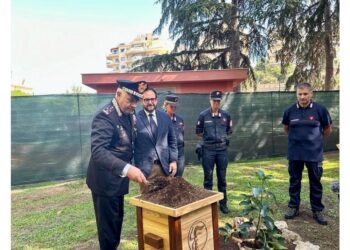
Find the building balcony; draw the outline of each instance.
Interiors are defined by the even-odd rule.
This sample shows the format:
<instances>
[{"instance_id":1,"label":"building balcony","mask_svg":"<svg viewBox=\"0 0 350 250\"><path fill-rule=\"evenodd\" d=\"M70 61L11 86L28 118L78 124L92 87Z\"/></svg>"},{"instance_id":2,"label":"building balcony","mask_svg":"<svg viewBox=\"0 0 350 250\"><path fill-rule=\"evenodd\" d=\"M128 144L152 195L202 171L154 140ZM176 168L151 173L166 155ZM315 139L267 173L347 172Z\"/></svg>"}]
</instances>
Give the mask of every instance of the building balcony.
<instances>
[{"instance_id":1,"label":"building balcony","mask_svg":"<svg viewBox=\"0 0 350 250\"><path fill-rule=\"evenodd\" d=\"M119 54L109 54L105 57L109 60L114 60L114 59L119 57Z\"/></svg>"},{"instance_id":2,"label":"building balcony","mask_svg":"<svg viewBox=\"0 0 350 250\"><path fill-rule=\"evenodd\" d=\"M145 48L141 47L133 47L135 48L130 48L127 53L128 54L134 54L141 53L145 51Z\"/></svg>"}]
</instances>

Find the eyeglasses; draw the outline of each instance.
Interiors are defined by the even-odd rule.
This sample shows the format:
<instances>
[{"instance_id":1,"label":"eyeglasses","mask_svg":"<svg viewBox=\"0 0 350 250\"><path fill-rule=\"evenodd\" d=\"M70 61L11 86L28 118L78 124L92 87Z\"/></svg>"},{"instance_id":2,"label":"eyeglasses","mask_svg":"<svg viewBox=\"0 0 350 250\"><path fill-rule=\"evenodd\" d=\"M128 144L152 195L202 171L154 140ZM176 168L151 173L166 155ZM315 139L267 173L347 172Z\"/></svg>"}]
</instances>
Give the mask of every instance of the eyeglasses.
<instances>
[{"instance_id":1,"label":"eyeglasses","mask_svg":"<svg viewBox=\"0 0 350 250\"><path fill-rule=\"evenodd\" d=\"M143 101L146 102L152 102L156 101L157 98L144 98Z\"/></svg>"}]
</instances>

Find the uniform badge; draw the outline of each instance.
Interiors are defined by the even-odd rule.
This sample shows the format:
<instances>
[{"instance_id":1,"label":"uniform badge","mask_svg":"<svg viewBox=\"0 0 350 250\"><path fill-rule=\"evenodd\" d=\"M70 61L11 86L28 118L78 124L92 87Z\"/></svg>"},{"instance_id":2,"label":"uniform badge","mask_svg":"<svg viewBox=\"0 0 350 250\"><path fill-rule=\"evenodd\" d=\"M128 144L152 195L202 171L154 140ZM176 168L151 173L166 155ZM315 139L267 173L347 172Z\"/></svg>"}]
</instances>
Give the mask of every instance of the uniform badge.
<instances>
[{"instance_id":1,"label":"uniform badge","mask_svg":"<svg viewBox=\"0 0 350 250\"><path fill-rule=\"evenodd\" d=\"M147 88L147 83L143 82L140 82L138 86L138 91L139 93L143 93Z\"/></svg>"},{"instance_id":2,"label":"uniform badge","mask_svg":"<svg viewBox=\"0 0 350 250\"><path fill-rule=\"evenodd\" d=\"M314 116L310 116L309 119L310 120L314 120Z\"/></svg>"}]
</instances>

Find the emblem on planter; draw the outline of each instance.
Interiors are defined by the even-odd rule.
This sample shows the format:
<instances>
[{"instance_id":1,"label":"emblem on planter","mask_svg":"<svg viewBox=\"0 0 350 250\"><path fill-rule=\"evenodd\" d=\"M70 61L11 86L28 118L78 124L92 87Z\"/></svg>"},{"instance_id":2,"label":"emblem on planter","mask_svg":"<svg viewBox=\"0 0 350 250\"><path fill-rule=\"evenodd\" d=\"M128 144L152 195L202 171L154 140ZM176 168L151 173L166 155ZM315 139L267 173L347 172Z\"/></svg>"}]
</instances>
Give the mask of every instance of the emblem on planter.
<instances>
[{"instance_id":1,"label":"emblem on planter","mask_svg":"<svg viewBox=\"0 0 350 250\"><path fill-rule=\"evenodd\" d=\"M188 238L189 249L192 250L200 250L204 249L205 246L207 241L208 235L208 231L206 225L201 221L197 221L193 223L189 231Z\"/></svg>"}]
</instances>

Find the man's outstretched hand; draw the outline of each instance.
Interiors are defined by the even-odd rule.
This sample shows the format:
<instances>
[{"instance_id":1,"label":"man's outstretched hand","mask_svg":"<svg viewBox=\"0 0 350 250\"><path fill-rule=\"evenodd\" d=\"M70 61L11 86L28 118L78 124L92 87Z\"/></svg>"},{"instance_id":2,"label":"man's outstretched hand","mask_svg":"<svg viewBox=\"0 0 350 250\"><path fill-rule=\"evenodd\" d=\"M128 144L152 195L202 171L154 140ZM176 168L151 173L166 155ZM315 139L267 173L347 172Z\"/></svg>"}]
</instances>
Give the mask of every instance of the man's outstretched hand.
<instances>
[{"instance_id":1,"label":"man's outstretched hand","mask_svg":"<svg viewBox=\"0 0 350 250\"><path fill-rule=\"evenodd\" d=\"M142 171L138 168L134 166L132 166L128 169L127 176L129 179L138 183L148 184L148 182Z\"/></svg>"}]
</instances>

